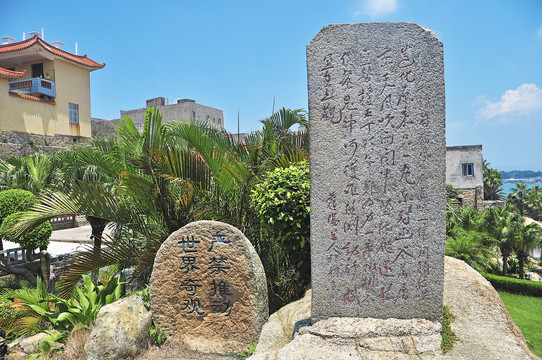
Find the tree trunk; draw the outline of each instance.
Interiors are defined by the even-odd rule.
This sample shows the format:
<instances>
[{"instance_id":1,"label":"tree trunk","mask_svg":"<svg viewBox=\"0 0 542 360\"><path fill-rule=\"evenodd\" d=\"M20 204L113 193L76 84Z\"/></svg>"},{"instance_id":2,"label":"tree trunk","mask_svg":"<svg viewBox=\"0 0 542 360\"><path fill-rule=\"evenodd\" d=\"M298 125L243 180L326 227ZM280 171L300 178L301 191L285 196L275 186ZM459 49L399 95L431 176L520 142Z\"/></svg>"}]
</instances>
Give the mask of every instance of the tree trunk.
<instances>
[{"instance_id":1,"label":"tree trunk","mask_svg":"<svg viewBox=\"0 0 542 360\"><path fill-rule=\"evenodd\" d=\"M103 219L87 215L86 218L90 225L92 229L91 240L93 240L95 252L99 252L101 248L103 232L105 228L109 221Z\"/></svg>"},{"instance_id":2,"label":"tree trunk","mask_svg":"<svg viewBox=\"0 0 542 360\"><path fill-rule=\"evenodd\" d=\"M525 276L524 271L525 262L527 258L527 254L524 252L522 251L517 253L518 262L519 272L519 277L520 279L524 279Z\"/></svg>"},{"instance_id":3,"label":"tree trunk","mask_svg":"<svg viewBox=\"0 0 542 360\"><path fill-rule=\"evenodd\" d=\"M503 254L502 256L503 260L503 270L502 274L503 276L507 276L508 266L507 262L508 258L508 255Z\"/></svg>"}]
</instances>

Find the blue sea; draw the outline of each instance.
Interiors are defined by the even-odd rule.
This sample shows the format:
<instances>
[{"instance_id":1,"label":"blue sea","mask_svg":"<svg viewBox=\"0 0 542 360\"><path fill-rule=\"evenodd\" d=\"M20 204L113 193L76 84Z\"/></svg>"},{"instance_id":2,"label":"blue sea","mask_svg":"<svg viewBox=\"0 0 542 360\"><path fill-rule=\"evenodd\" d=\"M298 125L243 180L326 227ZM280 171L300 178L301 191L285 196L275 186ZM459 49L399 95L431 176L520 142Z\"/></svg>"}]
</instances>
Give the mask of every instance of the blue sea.
<instances>
[{"instance_id":1,"label":"blue sea","mask_svg":"<svg viewBox=\"0 0 542 360\"><path fill-rule=\"evenodd\" d=\"M503 181L503 187L502 185L503 191L503 195L506 196L510 193L511 193L513 188L515 188L516 185L516 181L512 182L508 182L504 183ZM542 187L542 183L540 182L535 182L531 183L526 183L528 189L529 188L539 185L538 186ZM517 182L521 182L522 181L517 181Z\"/></svg>"}]
</instances>

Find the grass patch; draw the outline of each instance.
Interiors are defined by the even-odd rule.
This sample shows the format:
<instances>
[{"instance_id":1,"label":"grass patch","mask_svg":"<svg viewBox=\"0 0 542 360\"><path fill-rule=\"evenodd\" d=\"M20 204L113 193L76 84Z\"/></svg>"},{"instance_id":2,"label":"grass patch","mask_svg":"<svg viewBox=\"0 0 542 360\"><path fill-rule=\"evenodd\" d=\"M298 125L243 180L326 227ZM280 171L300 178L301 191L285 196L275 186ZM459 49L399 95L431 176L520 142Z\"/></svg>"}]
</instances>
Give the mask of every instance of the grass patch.
<instances>
[{"instance_id":1,"label":"grass patch","mask_svg":"<svg viewBox=\"0 0 542 360\"><path fill-rule=\"evenodd\" d=\"M538 356L542 358L542 327L539 325L542 324L542 297L537 297L514 294L502 291L498 291L510 315L522 332L531 351Z\"/></svg>"},{"instance_id":2,"label":"grass patch","mask_svg":"<svg viewBox=\"0 0 542 360\"><path fill-rule=\"evenodd\" d=\"M443 353L450 351L453 347L458 338L454 332L451 328L451 322L455 321L455 316L451 312L448 306L443 306L443 320L441 336L442 336L441 349Z\"/></svg>"}]
</instances>

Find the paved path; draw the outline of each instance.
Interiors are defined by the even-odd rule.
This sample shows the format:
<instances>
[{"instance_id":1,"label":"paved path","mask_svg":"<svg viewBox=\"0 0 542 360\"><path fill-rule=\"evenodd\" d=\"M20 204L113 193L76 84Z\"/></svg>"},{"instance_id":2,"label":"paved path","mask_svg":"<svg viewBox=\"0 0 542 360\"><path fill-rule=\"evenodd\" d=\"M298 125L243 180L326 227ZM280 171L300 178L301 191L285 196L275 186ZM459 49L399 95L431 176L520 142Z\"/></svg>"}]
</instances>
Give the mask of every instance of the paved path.
<instances>
[{"instance_id":1,"label":"paved path","mask_svg":"<svg viewBox=\"0 0 542 360\"><path fill-rule=\"evenodd\" d=\"M93 244L90 239L91 229L90 225L86 225L75 228L53 231L52 233L48 250L52 257L55 257L59 255L67 254L82 248L87 244ZM7 241L3 241L3 246L5 250L20 247L17 243ZM110 229L106 227L105 234L110 234Z\"/></svg>"}]
</instances>

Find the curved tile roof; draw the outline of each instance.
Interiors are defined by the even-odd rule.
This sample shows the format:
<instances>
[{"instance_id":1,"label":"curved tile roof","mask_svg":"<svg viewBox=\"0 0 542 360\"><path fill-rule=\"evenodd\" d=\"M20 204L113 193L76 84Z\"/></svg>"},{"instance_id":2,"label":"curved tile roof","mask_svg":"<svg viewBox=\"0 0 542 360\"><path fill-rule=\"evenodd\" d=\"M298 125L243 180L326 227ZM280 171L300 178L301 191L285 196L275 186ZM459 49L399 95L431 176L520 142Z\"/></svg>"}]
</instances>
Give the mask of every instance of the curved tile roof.
<instances>
[{"instance_id":1,"label":"curved tile roof","mask_svg":"<svg viewBox=\"0 0 542 360\"><path fill-rule=\"evenodd\" d=\"M9 95L26 99L35 101L49 104L53 105L57 105L56 104L54 101L45 99L42 99L38 97L23 93L21 93L13 91L9 91Z\"/></svg>"},{"instance_id":2,"label":"curved tile roof","mask_svg":"<svg viewBox=\"0 0 542 360\"><path fill-rule=\"evenodd\" d=\"M37 34L31 38L23 41L9 44L0 45L0 53L5 53L14 52L26 49L32 46L36 45L40 46L47 51L52 54L66 59L93 69L99 69L104 67L105 63L101 64L87 57L87 55L79 56L80 55L75 55L55 47L42 40Z\"/></svg>"},{"instance_id":3,"label":"curved tile roof","mask_svg":"<svg viewBox=\"0 0 542 360\"><path fill-rule=\"evenodd\" d=\"M13 71L5 69L1 67L0 68L0 77L9 79L13 79L22 77L26 74L26 70L25 70L21 72L17 71Z\"/></svg>"}]
</instances>

